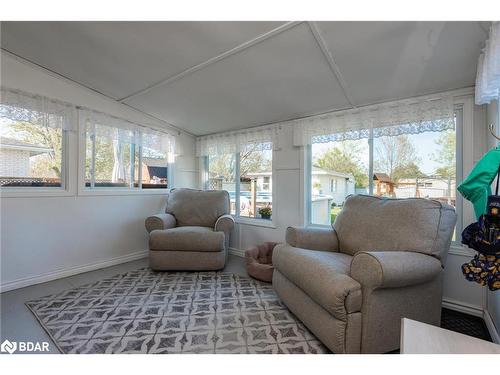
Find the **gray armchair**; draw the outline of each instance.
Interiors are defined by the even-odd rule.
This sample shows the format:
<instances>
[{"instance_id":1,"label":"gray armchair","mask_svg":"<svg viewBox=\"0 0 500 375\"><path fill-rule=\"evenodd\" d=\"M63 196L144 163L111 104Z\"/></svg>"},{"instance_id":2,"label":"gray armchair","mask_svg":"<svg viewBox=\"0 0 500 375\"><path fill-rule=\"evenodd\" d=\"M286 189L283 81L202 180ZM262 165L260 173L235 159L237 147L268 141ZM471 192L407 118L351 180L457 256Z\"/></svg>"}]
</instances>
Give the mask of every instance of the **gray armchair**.
<instances>
[{"instance_id":1,"label":"gray armchair","mask_svg":"<svg viewBox=\"0 0 500 375\"><path fill-rule=\"evenodd\" d=\"M386 199L369 196L355 195L347 199L332 228L287 228L286 243L279 245L274 249L273 262L275 269L273 276L273 288L288 307L326 346L336 353L385 353L399 348L401 318L405 317L436 325L440 324L443 266L450 244L456 219L453 207L432 200L422 199Z\"/></svg>"},{"instance_id":2,"label":"gray armchair","mask_svg":"<svg viewBox=\"0 0 500 375\"><path fill-rule=\"evenodd\" d=\"M149 248L150 267L155 270L218 270L224 268L227 257L231 232L234 226L234 221L231 215L229 195L227 191L205 191L189 189L171 189L167 196L166 212L148 217L145 222L146 229L150 233Z\"/></svg>"}]
</instances>

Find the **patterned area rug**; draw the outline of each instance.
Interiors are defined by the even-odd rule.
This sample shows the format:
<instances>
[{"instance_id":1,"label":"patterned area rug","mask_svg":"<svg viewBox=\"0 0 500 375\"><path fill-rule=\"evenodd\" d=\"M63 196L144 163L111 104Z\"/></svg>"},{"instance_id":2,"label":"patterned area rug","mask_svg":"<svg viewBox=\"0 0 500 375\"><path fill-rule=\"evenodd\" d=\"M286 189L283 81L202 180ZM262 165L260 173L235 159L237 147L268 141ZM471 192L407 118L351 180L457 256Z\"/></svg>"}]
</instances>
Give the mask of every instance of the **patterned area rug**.
<instances>
[{"instance_id":1,"label":"patterned area rug","mask_svg":"<svg viewBox=\"0 0 500 375\"><path fill-rule=\"evenodd\" d=\"M233 274L213 272L188 273L184 272L167 273L141 269L102 280L95 283L31 301L26 303L62 353L328 353L327 349L294 317L280 301L270 285Z\"/></svg>"}]
</instances>

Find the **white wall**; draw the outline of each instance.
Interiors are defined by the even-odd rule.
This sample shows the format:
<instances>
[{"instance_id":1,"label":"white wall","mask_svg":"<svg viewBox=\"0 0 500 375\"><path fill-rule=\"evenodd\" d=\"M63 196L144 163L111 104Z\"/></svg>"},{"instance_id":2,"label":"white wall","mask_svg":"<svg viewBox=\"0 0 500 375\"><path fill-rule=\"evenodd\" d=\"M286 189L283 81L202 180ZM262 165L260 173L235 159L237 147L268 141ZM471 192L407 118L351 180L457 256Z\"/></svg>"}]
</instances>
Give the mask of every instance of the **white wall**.
<instances>
[{"instance_id":1,"label":"white wall","mask_svg":"<svg viewBox=\"0 0 500 375\"><path fill-rule=\"evenodd\" d=\"M160 211L164 203L163 195L150 193L138 195L77 195L78 142L76 133L70 133L69 138L69 167L71 172L69 178L69 192L54 196L11 197L3 195L0 200L1 212L1 285L3 290L27 285L144 256L147 249L147 234L144 228L144 218ZM85 88L2 53L1 58L1 84L7 87L20 89L73 103L141 123L162 128L166 125ZM176 187L195 187L198 183L198 172L196 159L194 155L194 137L182 132L178 138L181 154L176 159L173 182Z\"/></svg>"},{"instance_id":2,"label":"white wall","mask_svg":"<svg viewBox=\"0 0 500 375\"><path fill-rule=\"evenodd\" d=\"M283 124L280 131L280 145L281 149L273 151L273 184L275 188L273 199L273 228L259 226L241 222L237 224L231 242L232 251L236 254L242 254L246 248L264 241L284 241L286 228L295 225L304 225L304 170L303 165L305 157L304 149L292 146L292 129ZM446 262L445 271L443 298L445 302L445 306L478 315L482 315L484 300L484 290L479 285L465 281L461 271L461 265L472 258L473 252L467 249L456 247L450 251ZM464 157L467 161L464 166L464 175L466 176L472 166L482 155L486 148L486 130L485 107L475 107L473 112L474 130L464 131L464 143L467 149L464 153ZM465 223L469 223L473 217L472 207L466 202ZM472 109L472 102L470 97L468 101Z\"/></svg>"},{"instance_id":3,"label":"white wall","mask_svg":"<svg viewBox=\"0 0 500 375\"><path fill-rule=\"evenodd\" d=\"M486 309L488 315L490 315L486 317L487 321L491 317L491 323L493 324L496 331L496 339L499 344L500 342L500 291L488 291L487 294ZM493 123L498 135L500 133L499 114L499 110L498 103L495 101L488 105L487 116L487 124ZM488 137L490 147L495 147L499 142L491 136Z\"/></svg>"}]
</instances>

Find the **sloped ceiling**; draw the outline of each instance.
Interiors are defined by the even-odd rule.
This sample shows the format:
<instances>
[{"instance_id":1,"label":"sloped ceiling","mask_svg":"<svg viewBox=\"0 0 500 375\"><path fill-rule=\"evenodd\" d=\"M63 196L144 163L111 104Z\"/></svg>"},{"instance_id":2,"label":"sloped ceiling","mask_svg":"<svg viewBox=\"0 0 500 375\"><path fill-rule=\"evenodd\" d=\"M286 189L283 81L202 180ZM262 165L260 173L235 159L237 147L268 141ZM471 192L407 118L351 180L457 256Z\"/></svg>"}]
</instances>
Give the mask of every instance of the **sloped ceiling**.
<instances>
[{"instance_id":1,"label":"sloped ceiling","mask_svg":"<svg viewBox=\"0 0 500 375\"><path fill-rule=\"evenodd\" d=\"M1 48L121 102L183 129L195 136L243 128L335 110L470 86L474 84L477 58L487 36L488 23L468 22L152 22L1 22Z\"/></svg>"}]
</instances>

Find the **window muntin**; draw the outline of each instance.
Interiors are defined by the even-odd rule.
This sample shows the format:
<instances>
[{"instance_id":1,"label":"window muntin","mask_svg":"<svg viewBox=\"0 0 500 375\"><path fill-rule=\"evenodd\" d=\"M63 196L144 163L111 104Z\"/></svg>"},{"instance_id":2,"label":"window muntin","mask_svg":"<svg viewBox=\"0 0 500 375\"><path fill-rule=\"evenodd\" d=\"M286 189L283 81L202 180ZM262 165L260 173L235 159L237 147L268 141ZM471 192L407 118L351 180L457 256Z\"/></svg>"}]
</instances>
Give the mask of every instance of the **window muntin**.
<instances>
[{"instance_id":1,"label":"window muntin","mask_svg":"<svg viewBox=\"0 0 500 375\"><path fill-rule=\"evenodd\" d=\"M331 225L342 208L342 204L334 200L335 193L326 191L318 178L318 167L344 170L345 165L358 166L351 171L354 178L354 188L351 193L358 193L397 198L419 197L435 199L455 206L460 215L460 196L456 195L457 178L461 172L461 157L458 152L461 146L457 147L462 121L462 109L457 109L455 115L455 128L411 134L376 137L352 141L337 141L326 143L312 143L310 150L310 176L309 223L319 225ZM328 204L320 204L316 200L332 198L328 216ZM373 171L372 178L368 178L370 167ZM342 192L342 185L339 181L338 193ZM460 219L456 231L460 230ZM347 193L340 196L345 199Z\"/></svg>"},{"instance_id":2,"label":"window muntin","mask_svg":"<svg viewBox=\"0 0 500 375\"><path fill-rule=\"evenodd\" d=\"M238 217L255 218L259 219L263 216L259 213L259 209L266 207L272 209L272 145L269 141L260 143L245 145L239 153L231 153L211 155L206 158L207 162L207 180L205 184L206 189L211 190L225 190L229 192L231 204L231 214Z\"/></svg>"},{"instance_id":3,"label":"window muntin","mask_svg":"<svg viewBox=\"0 0 500 375\"><path fill-rule=\"evenodd\" d=\"M64 177L65 131L60 127L55 127L39 124L34 121L23 121L1 117L0 122L1 127L0 152L0 186L7 188L26 188L31 187L42 188L64 188Z\"/></svg>"}]
</instances>

